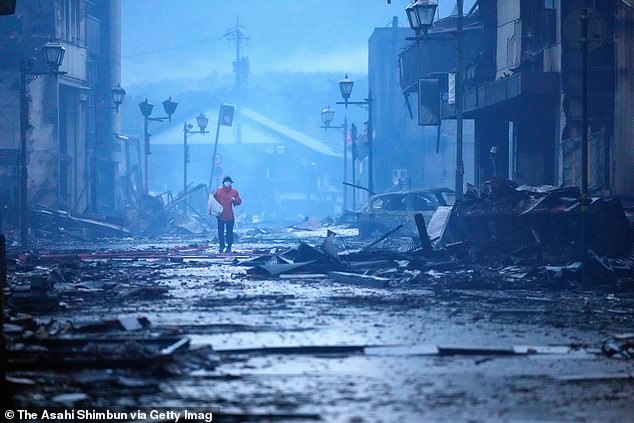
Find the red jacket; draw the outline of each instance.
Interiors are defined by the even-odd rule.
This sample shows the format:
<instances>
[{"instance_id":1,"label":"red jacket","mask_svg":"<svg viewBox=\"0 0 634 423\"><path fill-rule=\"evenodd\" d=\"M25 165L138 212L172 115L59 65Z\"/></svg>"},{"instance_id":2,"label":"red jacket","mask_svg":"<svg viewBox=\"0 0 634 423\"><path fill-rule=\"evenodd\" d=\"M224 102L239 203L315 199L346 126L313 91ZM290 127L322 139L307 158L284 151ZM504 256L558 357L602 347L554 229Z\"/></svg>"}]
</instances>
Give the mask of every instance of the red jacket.
<instances>
[{"instance_id":1,"label":"red jacket","mask_svg":"<svg viewBox=\"0 0 634 423\"><path fill-rule=\"evenodd\" d=\"M221 186L215 193L214 197L223 207L223 213L218 217L225 221L231 221L235 220L235 218L232 205L240 205L242 201L239 195L238 191L230 187Z\"/></svg>"}]
</instances>

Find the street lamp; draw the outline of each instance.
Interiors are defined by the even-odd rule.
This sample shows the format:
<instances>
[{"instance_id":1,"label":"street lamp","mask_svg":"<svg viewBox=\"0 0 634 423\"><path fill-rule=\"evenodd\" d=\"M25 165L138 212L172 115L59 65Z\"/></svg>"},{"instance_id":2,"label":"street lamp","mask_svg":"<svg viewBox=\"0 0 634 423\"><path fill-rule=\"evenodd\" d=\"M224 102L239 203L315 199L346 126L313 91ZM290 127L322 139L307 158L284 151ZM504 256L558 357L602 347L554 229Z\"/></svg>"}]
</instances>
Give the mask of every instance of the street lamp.
<instances>
[{"instance_id":1,"label":"street lamp","mask_svg":"<svg viewBox=\"0 0 634 423\"><path fill-rule=\"evenodd\" d=\"M405 10L409 21L410 27L415 30L417 37L421 34L426 34L433 21L437 7L436 1L431 0L417 0L409 4Z\"/></svg>"},{"instance_id":2,"label":"street lamp","mask_svg":"<svg viewBox=\"0 0 634 423\"><path fill-rule=\"evenodd\" d=\"M334 118L335 113L336 112L329 107L331 106L328 106L322 110L321 115L322 121L324 124L325 129L326 129L330 128L330 124Z\"/></svg>"},{"instance_id":3,"label":"street lamp","mask_svg":"<svg viewBox=\"0 0 634 423\"><path fill-rule=\"evenodd\" d=\"M88 101L90 94L91 90L89 87L83 86L78 88L79 95L79 99L80 103L84 104Z\"/></svg>"},{"instance_id":4,"label":"street lamp","mask_svg":"<svg viewBox=\"0 0 634 423\"><path fill-rule=\"evenodd\" d=\"M346 74L344 78L345 79L340 80L339 85L339 87L341 95L345 102L347 108L347 103L351 95L352 89L353 89L354 81L350 79L349 78L347 74Z\"/></svg>"},{"instance_id":5,"label":"street lamp","mask_svg":"<svg viewBox=\"0 0 634 423\"><path fill-rule=\"evenodd\" d=\"M42 48L43 53L46 61L50 68L52 72L57 73L60 66L62 65L65 54L65 49L60 43L56 42L47 42Z\"/></svg>"},{"instance_id":6,"label":"street lamp","mask_svg":"<svg viewBox=\"0 0 634 423\"><path fill-rule=\"evenodd\" d=\"M39 72L34 70L36 59L31 57L22 57L19 70L20 76L20 159L20 228L21 248L26 249L28 245L28 179L27 156L27 133L30 125L29 120L29 109L28 82L33 79L41 75L53 75L56 77L67 72L58 71L63 62L65 51L64 47L60 43L54 42L49 42L42 47L43 54L50 70L47 72Z\"/></svg>"},{"instance_id":7,"label":"street lamp","mask_svg":"<svg viewBox=\"0 0 634 423\"><path fill-rule=\"evenodd\" d=\"M97 198L97 167L96 150L100 140L99 129L100 125L99 118L99 111L108 110L114 110L118 113L120 107L126 95L126 91L118 83L117 86L111 89L111 99L114 106L110 107L104 105L105 99L99 101L95 101L93 106L85 106L94 112L94 118L95 131L94 140L92 146L88 148L89 152L88 156L88 176L89 183L88 198L91 212L96 212L98 207ZM82 104L87 104L90 97L91 89L88 87L79 87L79 99Z\"/></svg>"},{"instance_id":8,"label":"street lamp","mask_svg":"<svg viewBox=\"0 0 634 423\"><path fill-rule=\"evenodd\" d=\"M117 87L111 89L112 100L115 105L115 109L118 113L119 107L122 103L126 95L126 91L118 83Z\"/></svg>"},{"instance_id":9,"label":"street lamp","mask_svg":"<svg viewBox=\"0 0 634 423\"><path fill-rule=\"evenodd\" d=\"M343 162L344 160L343 173L343 211L346 212L347 200L347 139L348 127L347 116L344 116L344 121L342 125L331 126L331 122L334 120L335 111L328 106L322 110L321 115L322 121L324 125L319 127L326 129L341 129L343 132L343 143L344 155Z\"/></svg>"},{"instance_id":10,"label":"street lamp","mask_svg":"<svg viewBox=\"0 0 634 423\"><path fill-rule=\"evenodd\" d=\"M184 179L183 186L183 191L185 206L185 214L188 214L188 210L187 183L187 166L189 162L189 148L187 143L189 134L205 134L210 132L206 130L209 119L201 112L196 118L196 120L199 130L192 130L193 126L192 124L184 123L183 130L184 149L183 156L184 160L183 165L183 175Z\"/></svg>"},{"instance_id":11,"label":"street lamp","mask_svg":"<svg viewBox=\"0 0 634 423\"><path fill-rule=\"evenodd\" d=\"M177 107L178 103L173 101L171 97L170 97L162 103L165 112L167 116L157 117L151 117L154 105L148 102L147 98L139 104L140 111L144 118L144 149L145 153L144 172L144 192L149 194L148 160L149 162L150 148L150 135L148 132L148 126L150 121L154 121L163 122L167 120L171 122L171 117L174 113Z\"/></svg>"},{"instance_id":12,"label":"street lamp","mask_svg":"<svg viewBox=\"0 0 634 423\"><path fill-rule=\"evenodd\" d=\"M349 101L354 84L353 80L349 79L347 73L344 78L339 83L339 87L341 95L344 100L343 102L338 102L335 104L344 104L347 109L347 105L356 105L363 108L368 111L368 133L367 137L368 147L368 192L374 192L373 173L373 152L372 145L373 137L372 114L372 93L370 89L368 92L368 97L362 101Z\"/></svg>"},{"instance_id":13,"label":"street lamp","mask_svg":"<svg viewBox=\"0 0 634 423\"><path fill-rule=\"evenodd\" d=\"M455 93L456 115L456 157L455 184L456 200L462 199L464 190L463 184L464 178L463 147L463 85L464 63L464 30L463 26L464 14L464 0L456 0L458 14L456 35L457 51L457 59L455 75ZM411 28L415 30L417 36L414 40L420 40L420 33L426 34L433 21L437 6L435 0L416 0L406 7L406 10Z\"/></svg>"}]
</instances>

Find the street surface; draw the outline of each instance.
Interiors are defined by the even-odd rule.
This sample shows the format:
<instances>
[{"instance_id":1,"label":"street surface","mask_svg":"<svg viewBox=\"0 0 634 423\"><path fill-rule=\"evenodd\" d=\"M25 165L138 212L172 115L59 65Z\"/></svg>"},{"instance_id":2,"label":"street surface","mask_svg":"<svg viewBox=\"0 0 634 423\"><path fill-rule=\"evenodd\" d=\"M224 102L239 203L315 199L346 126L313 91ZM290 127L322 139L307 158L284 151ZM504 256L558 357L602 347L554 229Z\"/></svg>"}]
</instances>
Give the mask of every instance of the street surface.
<instances>
[{"instance_id":1,"label":"street surface","mask_svg":"<svg viewBox=\"0 0 634 423\"><path fill-rule=\"evenodd\" d=\"M267 241L235 244L235 255L214 255L215 245L197 257L183 250L184 260L103 258L82 261L75 279L118 281L121 285L110 291L69 291L61 297L67 309L36 316L40 321L73 322L145 315L152 325L144 334L172 333L189 335L196 354L174 366L168 374L142 369L109 371L137 383L118 384L82 383L108 371L104 370L68 372L15 372L13 376L34 379L37 385L16 393L16 402L23 407L43 406L58 394L81 393L87 395L73 406L205 407L221 413L270 416L256 421L313 421L317 417L326 422L513 421L627 421L634 416L634 367L632 361L605 357L600 352L601 342L610 335L631 331L634 297L631 292L623 293L600 290L535 290L528 286L519 290L456 290L430 289L425 283L415 282L387 288L366 288L338 283L328 279L255 279L246 275L246 269L235 262L276 246L295 246L297 241ZM167 294L156 298L123 296L126 280L167 288ZM205 240L167 239L160 242L133 243L136 251L156 251L178 245L204 245ZM480 347L497 350L474 354L439 354L438 346ZM131 246L102 244L99 249L122 250ZM523 354L500 355L499 350L512 348ZM362 348L329 348L339 346Z\"/></svg>"}]
</instances>

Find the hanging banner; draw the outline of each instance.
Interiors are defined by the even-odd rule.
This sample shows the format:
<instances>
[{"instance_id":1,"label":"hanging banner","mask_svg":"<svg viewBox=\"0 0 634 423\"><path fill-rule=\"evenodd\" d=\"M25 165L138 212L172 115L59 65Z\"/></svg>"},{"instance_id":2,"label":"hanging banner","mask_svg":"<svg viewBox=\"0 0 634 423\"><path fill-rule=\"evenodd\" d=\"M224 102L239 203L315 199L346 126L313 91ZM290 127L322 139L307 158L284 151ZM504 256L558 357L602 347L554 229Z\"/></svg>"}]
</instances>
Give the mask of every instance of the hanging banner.
<instances>
[{"instance_id":1,"label":"hanging banner","mask_svg":"<svg viewBox=\"0 0 634 423\"><path fill-rule=\"evenodd\" d=\"M456 76L455 72L451 72L449 73L448 74L448 104L452 104L452 105L456 103L455 99L455 95L456 91L455 88L455 80Z\"/></svg>"}]
</instances>

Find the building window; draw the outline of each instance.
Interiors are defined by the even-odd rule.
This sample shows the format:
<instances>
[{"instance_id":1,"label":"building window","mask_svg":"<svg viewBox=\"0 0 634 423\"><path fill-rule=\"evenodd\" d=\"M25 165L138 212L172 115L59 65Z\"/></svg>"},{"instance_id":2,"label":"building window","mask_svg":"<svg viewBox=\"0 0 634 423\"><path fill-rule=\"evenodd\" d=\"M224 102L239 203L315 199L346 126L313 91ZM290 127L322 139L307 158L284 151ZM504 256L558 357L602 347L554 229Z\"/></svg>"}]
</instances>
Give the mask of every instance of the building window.
<instances>
[{"instance_id":1,"label":"building window","mask_svg":"<svg viewBox=\"0 0 634 423\"><path fill-rule=\"evenodd\" d=\"M544 8L548 10L555 10L556 8L556 0L544 0Z\"/></svg>"},{"instance_id":2,"label":"building window","mask_svg":"<svg viewBox=\"0 0 634 423\"><path fill-rule=\"evenodd\" d=\"M60 39L61 39L70 43L79 44L82 42L81 30L82 26L81 24L82 18L80 4L80 0L59 0L59 15L58 15Z\"/></svg>"},{"instance_id":3,"label":"building window","mask_svg":"<svg viewBox=\"0 0 634 423\"><path fill-rule=\"evenodd\" d=\"M557 11L555 5L555 0L545 0L545 8L543 18L543 30L545 45L551 45L557 43ZM552 7L549 7L549 3L551 3Z\"/></svg>"}]
</instances>

